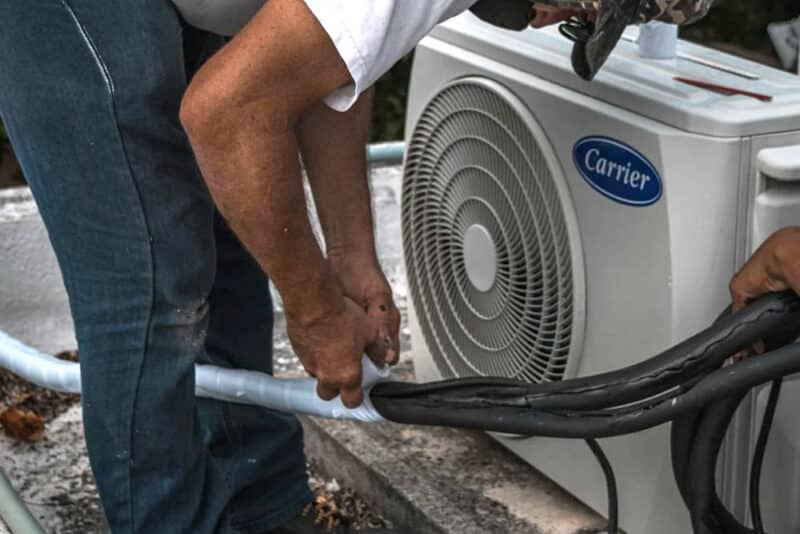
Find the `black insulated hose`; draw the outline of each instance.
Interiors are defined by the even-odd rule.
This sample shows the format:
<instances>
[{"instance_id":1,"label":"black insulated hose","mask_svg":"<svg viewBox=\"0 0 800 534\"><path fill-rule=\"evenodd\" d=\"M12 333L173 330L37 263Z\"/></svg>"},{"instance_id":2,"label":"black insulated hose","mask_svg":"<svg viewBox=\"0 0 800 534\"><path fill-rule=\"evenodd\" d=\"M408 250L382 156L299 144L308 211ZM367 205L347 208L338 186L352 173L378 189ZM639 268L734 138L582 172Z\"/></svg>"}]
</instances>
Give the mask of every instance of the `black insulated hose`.
<instances>
[{"instance_id":1,"label":"black insulated hose","mask_svg":"<svg viewBox=\"0 0 800 534\"><path fill-rule=\"evenodd\" d=\"M399 423L469 428L528 436L585 439L602 466L609 488L609 533L617 532L616 486L611 466L595 439L637 432L672 421L671 442L673 469L678 489L689 511L695 534L764 534L758 497L761 466L783 377L800 372L800 344L793 343L800 335L800 298L789 292L764 296L736 314L725 313L712 326L676 346L638 364L605 374L550 383L532 384L509 379L476 377L421 384L392 382L376 384L369 395L374 406L386 419ZM741 401L754 388L773 381L773 386L751 468L750 501L754 530L742 525L724 506L717 493L715 483L717 459L727 430ZM764 339L768 350L765 354L728 365L730 356Z\"/></svg>"}]
</instances>

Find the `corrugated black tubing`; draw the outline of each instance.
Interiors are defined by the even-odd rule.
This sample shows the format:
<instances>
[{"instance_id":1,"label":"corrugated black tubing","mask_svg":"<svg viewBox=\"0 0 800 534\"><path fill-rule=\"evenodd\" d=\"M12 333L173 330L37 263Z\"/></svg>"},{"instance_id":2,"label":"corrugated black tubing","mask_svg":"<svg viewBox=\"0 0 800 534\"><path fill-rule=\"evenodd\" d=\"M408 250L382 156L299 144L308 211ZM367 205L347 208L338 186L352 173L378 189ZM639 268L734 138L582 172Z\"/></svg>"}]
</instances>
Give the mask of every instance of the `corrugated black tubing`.
<instances>
[{"instance_id":1,"label":"corrugated black tubing","mask_svg":"<svg viewBox=\"0 0 800 534\"><path fill-rule=\"evenodd\" d=\"M376 409L388 420L401 423L469 428L528 436L585 439L600 462L609 484L609 530L615 533L617 517L616 485L611 467L595 439L637 432L673 421L671 440L673 468L678 487L690 514L695 534L764 534L758 502L760 471L780 387L773 386L751 468L750 501L755 530L744 526L724 507L715 490L715 471L718 456L726 431L742 399L754 388L800 371L800 344L793 343L800 335L800 298L789 292L764 296L734 315L726 311L712 326L676 346L633 366L598 375L536 385L504 378L476 377L421 384L390 382L375 385L369 396ZM730 356L760 340L766 341L767 353L730 364Z\"/></svg>"}]
</instances>

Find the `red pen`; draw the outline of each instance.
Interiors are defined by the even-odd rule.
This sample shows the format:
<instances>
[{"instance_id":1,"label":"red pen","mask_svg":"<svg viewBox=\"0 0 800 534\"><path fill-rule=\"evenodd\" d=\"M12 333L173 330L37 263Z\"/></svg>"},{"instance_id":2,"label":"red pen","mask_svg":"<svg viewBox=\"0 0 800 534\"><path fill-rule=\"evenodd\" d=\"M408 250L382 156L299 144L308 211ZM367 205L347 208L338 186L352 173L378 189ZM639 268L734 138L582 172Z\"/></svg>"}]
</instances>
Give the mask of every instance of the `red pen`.
<instances>
[{"instance_id":1,"label":"red pen","mask_svg":"<svg viewBox=\"0 0 800 534\"><path fill-rule=\"evenodd\" d=\"M725 86L681 76L675 76L674 80L690 85L729 96L739 95L746 96L757 99L763 102L770 102L773 100L773 96L748 91L733 87Z\"/></svg>"}]
</instances>

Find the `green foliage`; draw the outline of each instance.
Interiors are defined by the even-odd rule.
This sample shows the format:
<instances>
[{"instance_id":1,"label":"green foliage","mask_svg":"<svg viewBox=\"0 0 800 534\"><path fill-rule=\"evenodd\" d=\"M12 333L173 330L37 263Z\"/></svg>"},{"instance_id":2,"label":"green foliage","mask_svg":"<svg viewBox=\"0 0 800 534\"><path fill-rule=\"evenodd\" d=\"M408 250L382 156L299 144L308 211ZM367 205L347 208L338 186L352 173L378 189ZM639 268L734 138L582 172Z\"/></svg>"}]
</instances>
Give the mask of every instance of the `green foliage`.
<instances>
[{"instance_id":1,"label":"green foliage","mask_svg":"<svg viewBox=\"0 0 800 534\"><path fill-rule=\"evenodd\" d=\"M772 48L767 32L768 23L788 20L800 16L800 3L796 0L717 0L706 18L694 25L685 28L682 33L684 37L697 41L707 43L719 42L732 44L751 50L772 53Z\"/></svg>"},{"instance_id":2,"label":"green foliage","mask_svg":"<svg viewBox=\"0 0 800 534\"><path fill-rule=\"evenodd\" d=\"M411 68L413 60L411 53L404 58L389 72L376 83L373 117L370 140L374 142L383 141L402 140L404 133L405 111Z\"/></svg>"}]
</instances>

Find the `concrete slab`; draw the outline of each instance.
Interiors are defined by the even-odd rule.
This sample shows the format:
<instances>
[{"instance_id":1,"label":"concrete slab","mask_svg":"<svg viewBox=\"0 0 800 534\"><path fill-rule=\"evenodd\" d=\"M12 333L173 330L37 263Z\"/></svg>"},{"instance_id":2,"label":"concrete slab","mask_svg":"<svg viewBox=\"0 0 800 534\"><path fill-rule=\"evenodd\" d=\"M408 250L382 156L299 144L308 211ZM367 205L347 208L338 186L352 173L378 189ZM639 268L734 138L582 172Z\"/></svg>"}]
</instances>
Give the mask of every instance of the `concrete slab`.
<instances>
[{"instance_id":1,"label":"concrete slab","mask_svg":"<svg viewBox=\"0 0 800 534\"><path fill-rule=\"evenodd\" d=\"M0 317L0 329L13 336L46 352L57 352L76 346L66 293L54 253L50 245L47 232L28 188L0 189L0 294L2 313Z\"/></svg>"},{"instance_id":2,"label":"concrete slab","mask_svg":"<svg viewBox=\"0 0 800 534\"><path fill-rule=\"evenodd\" d=\"M566 493L540 473L505 449L484 433L452 429L406 426L388 424L368 425L344 421L333 421L304 417L303 422L306 432L306 446L308 453L327 475L346 481L366 500L382 510L383 515L397 526L416 534L477 534L496 533L519 534L584 534L605 532L605 520ZM410 361L405 360L398 371L404 380L413 378Z\"/></svg>"},{"instance_id":3,"label":"concrete slab","mask_svg":"<svg viewBox=\"0 0 800 534\"><path fill-rule=\"evenodd\" d=\"M103 534L107 532L85 448L80 405L76 405L49 423L43 439L35 443L17 442L0 433L0 460L12 483L36 517L48 532L63 534Z\"/></svg>"}]
</instances>

